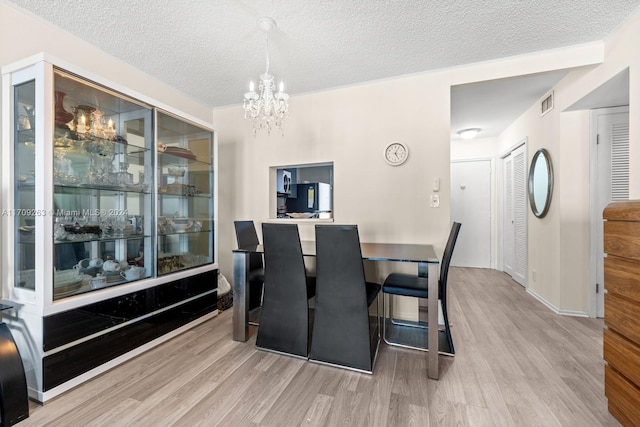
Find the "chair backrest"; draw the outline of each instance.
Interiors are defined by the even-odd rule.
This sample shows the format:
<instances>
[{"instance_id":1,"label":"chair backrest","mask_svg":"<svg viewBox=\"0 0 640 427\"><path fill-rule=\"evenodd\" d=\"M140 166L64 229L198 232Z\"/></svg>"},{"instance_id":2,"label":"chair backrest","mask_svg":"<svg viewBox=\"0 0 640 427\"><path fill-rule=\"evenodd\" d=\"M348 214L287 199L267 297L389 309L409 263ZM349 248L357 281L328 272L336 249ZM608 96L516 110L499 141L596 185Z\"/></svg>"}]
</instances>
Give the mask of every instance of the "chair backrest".
<instances>
[{"instance_id":1,"label":"chair backrest","mask_svg":"<svg viewBox=\"0 0 640 427\"><path fill-rule=\"evenodd\" d=\"M262 347L306 357L308 349L308 304L305 266L299 236L297 224L283 224L263 223L262 226L265 264L264 297L259 330L256 345Z\"/></svg>"},{"instance_id":2,"label":"chair backrest","mask_svg":"<svg viewBox=\"0 0 640 427\"><path fill-rule=\"evenodd\" d=\"M277 283L279 288L290 287L294 290L301 289L305 295L304 301L306 301L306 273L297 224L285 224L263 223L262 226L264 245L265 269L265 283L268 285Z\"/></svg>"},{"instance_id":3,"label":"chair backrest","mask_svg":"<svg viewBox=\"0 0 640 427\"><path fill-rule=\"evenodd\" d=\"M440 294L440 298L446 300L446 285L448 276L448 272L453 252L457 239L461 227L461 223L454 222L452 226L448 240L444 251L441 265L440 269L439 290Z\"/></svg>"},{"instance_id":4,"label":"chair backrest","mask_svg":"<svg viewBox=\"0 0 640 427\"><path fill-rule=\"evenodd\" d=\"M316 265L317 285L318 289L322 286L322 291L325 295L328 293L341 300L362 302L366 307L366 295L364 270L357 226L353 225L316 225L315 229L316 239Z\"/></svg>"},{"instance_id":5,"label":"chair backrest","mask_svg":"<svg viewBox=\"0 0 640 427\"><path fill-rule=\"evenodd\" d=\"M371 370L371 363L368 306L364 271L357 226L327 225L315 225L316 247L316 299L313 331L310 358L336 364L354 367L358 369Z\"/></svg>"},{"instance_id":6,"label":"chair backrest","mask_svg":"<svg viewBox=\"0 0 640 427\"><path fill-rule=\"evenodd\" d=\"M260 244L253 220L244 220L242 221L234 221L234 223L238 248L256 246ZM263 264L262 255L257 253L252 253L250 256L249 269L252 270L262 268Z\"/></svg>"}]
</instances>

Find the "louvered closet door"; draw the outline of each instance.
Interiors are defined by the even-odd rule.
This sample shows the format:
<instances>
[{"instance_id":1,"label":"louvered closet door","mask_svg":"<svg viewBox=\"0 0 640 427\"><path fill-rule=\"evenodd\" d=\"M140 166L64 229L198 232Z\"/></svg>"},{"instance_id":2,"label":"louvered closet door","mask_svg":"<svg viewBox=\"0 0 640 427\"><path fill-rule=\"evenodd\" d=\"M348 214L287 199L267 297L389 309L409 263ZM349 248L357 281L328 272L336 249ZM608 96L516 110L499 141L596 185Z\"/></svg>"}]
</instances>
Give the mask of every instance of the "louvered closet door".
<instances>
[{"instance_id":1,"label":"louvered closet door","mask_svg":"<svg viewBox=\"0 0 640 427\"><path fill-rule=\"evenodd\" d=\"M503 195L504 199L503 226L503 270L521 285L526 286L527 256L527 211L526 188L526 146L522 144L503 159Z\"/></svg>"},{"instance_id":2,"label":"louvered closet door","mask_svg":"<svg viewBox=\"0 0 640 427\"><path fill-rule=\"evenodd\" d=\"M622 118L623 121L626 117L626 122L618 123L615 122L611 124L610 134L611 136L611 201L629 200L629 129L628 116L626 113Z\"/></svg>"},{"instance_id":3,"label":"louvered closet door","mask_svg":"<svg viewBox=\"0 0 640 427\"><path fill-rule=\"evenodd\" d=\"M513 243L514 247L513 278L519 283L526 287L527 255L527 210L526 187L526 155L525 146L521 146L512 153L513 157L513 214L514 226L513 231L514 239Z\"/></svg>"},{"instance_id":4,"label":"louvered closet door","mask_svg":"<svg viewBox=\"0 0 640 427\"><path fill-rule=\"evenodd\" d=\"M503 268L506 273L513 276L513 262L514 258L513 241L514 230L513 205L513 156L509 155L503 159L503 168L504 174L503 178L504 186L503 190L504 202L504 211L503 216L504 220L503 231Z\"/></svg>"},{"instance_id":5,"label":"louvered closet door","mask_svg":"<svg viewBox=\"0 0 640 427\"><path fill-rule=\"evenodd\" d=\"M605 110L597 112L597 175L596 179L597 185L597 244L596 281L600 286L596 295L597 317L604 317L604 293L602 287L604 280L604 273L603 222L601 218L601 214L606 206L612 201L623 201L629 199L629 118L628 109L618 108L613 110ZM620 112L611 112L607 111L622 111Z\"/></svg>"}]
</instances>

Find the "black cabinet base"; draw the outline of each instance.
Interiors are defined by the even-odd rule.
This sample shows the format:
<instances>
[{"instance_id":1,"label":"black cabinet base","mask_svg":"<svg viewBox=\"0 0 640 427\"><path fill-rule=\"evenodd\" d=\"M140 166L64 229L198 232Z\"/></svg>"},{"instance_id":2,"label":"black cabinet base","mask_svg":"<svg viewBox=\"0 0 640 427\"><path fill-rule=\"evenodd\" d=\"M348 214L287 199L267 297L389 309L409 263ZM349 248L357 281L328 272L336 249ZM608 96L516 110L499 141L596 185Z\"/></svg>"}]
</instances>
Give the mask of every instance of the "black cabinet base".
<instances>
[{"instance_id":1,"label":"black cabinet base","mask_svg":"<svg viewBox=\"0 0 640 427\"><path fill-rule=\"evenodd\" d=\"M72 339L78 340L77 330L83 331L85 336L103 330L101 335L45 357L43 361L43 391L47 391L124 354L156 339L207 314L217 310L217 269L159 286L55 315L45 319L45 333L46 341L59 345ZM65 323L72 319L74 323Z\"/></svg>"},{"instance_id":2,"label":"black cabinet base","mask_svg":"<svg viewBox=\"0 0 640 427\"><path fill-rule=\"evenodd\" d=\"M29 416L29 409L26 379L23 364L17 347L9 329L4 323L0 323L0 426L11 426L25 419Z\"/></svg>"}]
</instances>

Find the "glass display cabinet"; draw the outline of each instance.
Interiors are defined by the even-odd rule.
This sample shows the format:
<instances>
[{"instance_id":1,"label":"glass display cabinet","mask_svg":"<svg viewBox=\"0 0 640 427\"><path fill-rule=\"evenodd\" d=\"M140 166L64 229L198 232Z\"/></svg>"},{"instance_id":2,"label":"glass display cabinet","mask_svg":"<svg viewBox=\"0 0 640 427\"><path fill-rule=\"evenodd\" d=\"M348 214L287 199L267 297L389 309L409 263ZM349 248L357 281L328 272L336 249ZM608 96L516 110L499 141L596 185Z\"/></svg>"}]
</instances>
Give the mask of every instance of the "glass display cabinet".
<instances>
[{"instance_id":1,"label":"glass display cabinet","mask_svg":"<svg viewBox=\"0 0 640 427\"><path fill-rule=\"evenodd\" d=\"M137 354L137 348L149 342L158 343L171 337L177 330L216 314L217 266L215 259L216 134L210 125L166 108L157 109L152 98L128 95L128 90L100 81L99 77L84 78L82 71L57 66L57 61L43 54L3 68L2 174L3 178L2 240L3 300L18 308L2 319L15 328L16 340L26 361L30 396L41 402L78 383L80 374L84 379L108 369L116 358ZM103 347L109 357L92 356Z\"/></svg>"},{"instance_id":2,"label":"glass display cabinet","mask_svg":"<svg viewBox=\"0 0 640 427\"><path fill-rule=\"evenodd\" d=\"M158 179L157 218L158 243L157 270L158 275L164 275L196 265L210 263L213 251L213 199L212 195L213 179L211 160L213 156L212 132L190 123L185 122L163 111L157 111L157 175Z\"/></svg>"}]
</instances>

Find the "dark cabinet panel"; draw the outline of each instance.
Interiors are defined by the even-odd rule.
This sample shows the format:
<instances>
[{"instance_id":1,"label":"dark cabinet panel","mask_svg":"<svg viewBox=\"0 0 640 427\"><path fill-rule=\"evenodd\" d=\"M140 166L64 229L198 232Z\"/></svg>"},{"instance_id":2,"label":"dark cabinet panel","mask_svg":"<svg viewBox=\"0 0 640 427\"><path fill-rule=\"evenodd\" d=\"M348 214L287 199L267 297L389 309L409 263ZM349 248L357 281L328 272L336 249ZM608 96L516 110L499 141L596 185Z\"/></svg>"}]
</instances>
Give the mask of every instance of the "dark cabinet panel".
<instances>
[{"instance_id":1,"label":"dark cabinet panel","mask_svg":"<svg viewBox=\"0 0 640 427\"><path fill-rule=\"evenodd\" d=\"M101 335L45 357L43 360L44 392L153 340L217 309L217 270L209 272L132 293L45 318L45 342L51 349L105 330ZM197 297L167 310L152 313L193 297ZM108 328L129 322L118 329L106 332Z\"/></svg>"}]
</instances>

